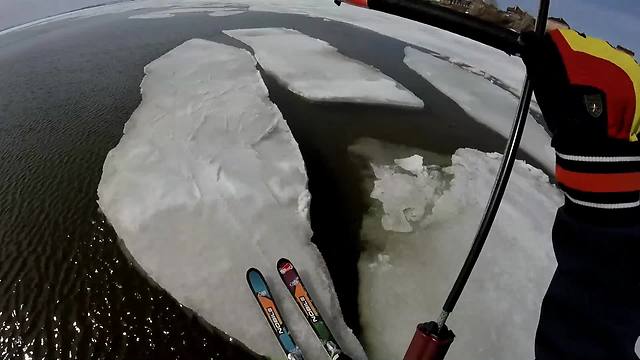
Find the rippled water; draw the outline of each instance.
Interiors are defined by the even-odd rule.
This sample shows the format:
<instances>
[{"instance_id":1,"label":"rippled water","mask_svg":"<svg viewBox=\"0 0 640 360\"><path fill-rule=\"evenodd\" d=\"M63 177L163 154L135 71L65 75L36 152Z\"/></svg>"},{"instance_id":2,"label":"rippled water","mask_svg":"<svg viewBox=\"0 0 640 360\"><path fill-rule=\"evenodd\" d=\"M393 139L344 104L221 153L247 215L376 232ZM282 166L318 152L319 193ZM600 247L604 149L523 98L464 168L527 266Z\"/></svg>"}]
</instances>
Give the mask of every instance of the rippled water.
<instances>
[{"instance_id":1,"label":"rippled water","mask_svg":"<svg viewBox=\"0 0 640 360\"><path fill-rule=\"evenodd\" d=\"M300 145L310 179L313 238L329 265L347 323L358 332L357 283L358 238L362 211L358 174L347 154L347 146L363 135L449 154L464 145L487 151L501 151L504 141L497 134L474 122L456 105L402 64L404 43L348 25L300 16L263 13L246 13L238 16L212 18L204 14L183 14L170 19L128 20L127 14L60 22L0 36L0 185L0 358L167 359L251 359L257 356L186 310L136 268L96 205L96 192L105 156L119 141L123 126L140 102L139 87L145 65L186 40L197 37L244 47L240 43L220 33L220 29L277 26L293 28L331 43L346 55L374 65L425 100L425 110L410 110L381 106L310 103L281 87L273 78L263 73L272 100L278 105Z\"/></svg>"}]
</instances>

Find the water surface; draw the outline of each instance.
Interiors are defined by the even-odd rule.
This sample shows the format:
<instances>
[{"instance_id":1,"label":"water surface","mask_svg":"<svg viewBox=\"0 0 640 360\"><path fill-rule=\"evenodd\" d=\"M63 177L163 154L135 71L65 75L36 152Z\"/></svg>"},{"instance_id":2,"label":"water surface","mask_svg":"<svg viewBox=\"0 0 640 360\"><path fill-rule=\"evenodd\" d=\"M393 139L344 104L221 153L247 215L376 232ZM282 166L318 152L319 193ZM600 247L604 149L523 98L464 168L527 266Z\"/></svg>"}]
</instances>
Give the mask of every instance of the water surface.
<instances>
[{"instance_id":1,"label":"water surface","mask_svg":"<svg viewBox=\"0 0 640 360\"><path fill-rule=\"evenodd\" d=\"M139 88L145 65L187 40L201 38L246 48L243 44L221 33L223 29L258 27L288 27L329 42L347 56L375 66L423 99L426 105L423 110L340 103L311 103L289 91L261 69L272 100L278 105L299 144L310 177L312 237L328 263L347 324L359 333L357 298L358 282L359 230L366 205L362 203L359 173L347 155L347 147L361 137L371 137L451 155L458 147L471 147L487 151L501 151L505 140L486 127L473 121L462 109L402 63L404 43L351 25L305 16L252 12L226 17L211 17L205 14L180 14L168 19L134 20L126 18L136 12L56 22L0 36L0 159L0 357L4 359L25 358L88 359L251 359L257 356L180 305L138 270L97 206L96 192L106 154L119 142L124 125L141 101Z\"/></svg>"}]
</instances>

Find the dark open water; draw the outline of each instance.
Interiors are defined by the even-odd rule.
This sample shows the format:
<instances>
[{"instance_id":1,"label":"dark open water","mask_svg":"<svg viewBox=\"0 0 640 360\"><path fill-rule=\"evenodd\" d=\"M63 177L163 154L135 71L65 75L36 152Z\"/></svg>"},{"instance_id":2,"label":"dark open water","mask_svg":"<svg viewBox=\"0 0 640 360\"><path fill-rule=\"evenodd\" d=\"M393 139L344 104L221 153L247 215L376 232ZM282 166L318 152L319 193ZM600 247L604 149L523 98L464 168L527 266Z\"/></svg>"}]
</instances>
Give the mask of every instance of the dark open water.
<instances>
[{"instance_id":1,"label":"dark open water","mask_svg":"<svg viewBox=\"0 0 640 360\"><path fill-rule=\"evenodd\" d=\"M472 120L456 105L402 63L405 43L345 24L301 16L254 12L228 17L211 17L205 14L180 14L168 19L129 20L125 14L58 22L0 36L0 359L254 359L256 355L198 318L143 276L129 263L116 234L97 209L96 192L106 154L118 143L125 123L140 101L139 87L145 65L190 38L203 38L241 47L245 46L221 33L222 29L275 26L292 28L330 43L346 55L375 66L424 99L425 110L410 110L391 107L344 104L310 103L288 91L263 72L272 100L278 105L300 145L310 179L313 238L328 263L347 323L359 333L357 309L359 232L364 205L359 194L360 175L347 156L347 147L363 135L451 155L458 147L471 147L487 151L502 151L504 138Z\"/></svg>"}]
</instances>

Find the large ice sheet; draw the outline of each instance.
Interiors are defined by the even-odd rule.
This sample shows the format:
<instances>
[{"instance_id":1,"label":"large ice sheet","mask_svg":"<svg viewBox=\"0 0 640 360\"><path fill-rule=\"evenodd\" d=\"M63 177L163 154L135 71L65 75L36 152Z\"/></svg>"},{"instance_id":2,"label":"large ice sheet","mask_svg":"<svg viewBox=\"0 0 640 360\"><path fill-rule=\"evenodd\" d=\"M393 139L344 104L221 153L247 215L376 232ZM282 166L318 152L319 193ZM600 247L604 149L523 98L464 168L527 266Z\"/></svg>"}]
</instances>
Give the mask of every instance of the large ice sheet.
<instances>
[{"instance_id":1,"label":"large ice sheet","mask_svg":"<svg viewBox=\"0 0 640 360\"><path fill-rule=\"evenodd\" d=\"M455 62L468 65L486 76L495 76L517 92L521 87L525 72L522 62L517 57L510 57L500 51L455 34L406 19L383 13L347 5L338 7L330 1L304 0L244 0L231 6L249 6L250 10L309 15L348 23L419 46L435 51ZM55 21L95 16L158 7L178 6L189 7L218 7L222 5L230 5L224 0L139 0L134 2L129 2L85 9L40 20L2 31L1 34Z\"/></svg>"},{"instance_id":2,"label":"large ice sheet","mask_svg":"<svg viewBox=\"0 0 640 360\"><path fill-rule=\"evenodd\" d=\"M518 100L505 91L479 76L460 70L457 66L410 47L406 47L404 63L453 100L472 117L505 137L509 135L518 103ZM545 167L548 171L552 172L555 162L555 156L550 144L550 138L545 129L529 114L522 141L522 148Z\"/></svg>"},{"instance_id":3,"label":"large ice sheet","mask_svg":"<svg viewBox=\"0 0 640 360\"><path fill-rule=\"evenodd\" d=\"M418 159L403 160L419 151L370 140L351 146L351 151L370 164L372 177L367 181L372 188L372 206L364 218L361 236L363 250L359 264L360 288L359 296L364 345L371 359L401 359L418 322L435 319L468 251L491 189L502 155L461 148L452 156L450 166L443 165L436 156L422 153L425 163L419 170L415 165ZM503 201L485 248L458 305L448 322L459 335L448 356L454 359L499 360L532 358L534 338L541 301L555 266L551 243L551 231L556 209L562 203L562 196L543 172L517 160ZM385 226L384 217L401 218L412 226L409 233L396 232L404 229ZM389 199L378 195L386 193L394 194L391 199L414 199L403 206L397 203L388 204ZM387 153L403 158L395 162L378 155ZM406 178L413 177L413 184Z\"/></svg>"},{"instance_id":4,"label":"large ice sheet","mask_svg":"<svg viewBox=\"0 0 640 360\"><path fill-rule=\"evenodd\" d=\"M375 68L340 54L336 49L324 41L307 36L295 30L279 28L261 28L255 29L228 30L223 32L241 41L253 48L257 60L264 69L273 74L292 91L306 98L316 101L343 101L369 103L391 104L414 107L423 107L424 103L411 92Z\"/></svg>"},{"instance_id":5,"label":"large ice sheet","mask_svg":"<svg viewBox=\"0 0 640 360\"><path fill-rule=\"evenodd\" d=\"M325 359L326 355L277 275L275 265L279 257L289 257L299 267L325 318L344 348L357 359L365 359L362 348L345 324L327 269L317 248L310 242L311 232L308 216L309 194L306 188L307 177L298 147L277 107L269 101L267 89L257 70L254 58L245 50L202 40L190 40L149 64L142 85L142 102L128 121L121 141L107 156L98 190L100 206L135 260L155 281L184 305L194 310L208 321L258 352L277 358L283 356L246 283L245 272L250 266L262 269L286 315L287 320L308 359Z\"/></svg>"}]
</instances>

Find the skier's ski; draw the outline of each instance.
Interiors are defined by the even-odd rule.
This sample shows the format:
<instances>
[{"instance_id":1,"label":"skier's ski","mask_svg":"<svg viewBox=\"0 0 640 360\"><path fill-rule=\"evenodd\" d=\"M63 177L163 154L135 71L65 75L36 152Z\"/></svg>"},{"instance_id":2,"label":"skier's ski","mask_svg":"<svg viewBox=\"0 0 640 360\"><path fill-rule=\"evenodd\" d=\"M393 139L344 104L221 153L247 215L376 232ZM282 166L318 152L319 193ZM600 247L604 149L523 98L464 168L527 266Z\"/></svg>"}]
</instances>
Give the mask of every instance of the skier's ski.
<instances>
[{"instance_id":1,"label":"skier's ski","mask_svg":"<svg viewBox=\"0 0 640 360\"><path fill-rule=\"evenodd\" d=\"M321 342L326 352L332 360L352 360L343 353L335 339L313 302L297 271L291 261L283 258L278 261L277 266L280 276L294 298L299 308L302 312L318 338Z\"/></svg>"},{"instance_id":2,"label":"skier's ski","mask_svg":"<svg viewBox=\"0 0 640 360\"><path fill-rule=\"evenodd\" d=\"M302 352L293 339L278 309L268 285L260 271L254 268L250 268L246 273L246 277L253 294L261 308L265 317L270 325L272 330L284 352L288 360L303 360Z\"/></svg>"}]
</instances>

